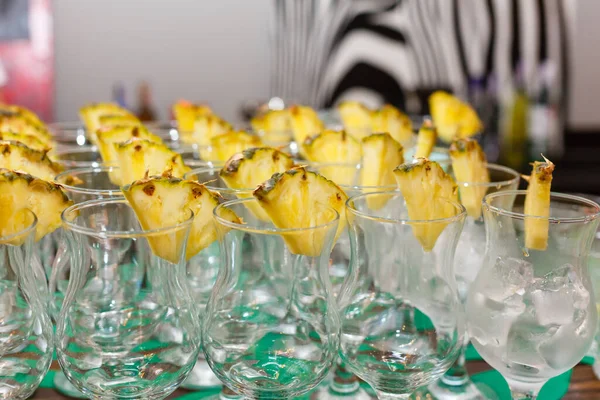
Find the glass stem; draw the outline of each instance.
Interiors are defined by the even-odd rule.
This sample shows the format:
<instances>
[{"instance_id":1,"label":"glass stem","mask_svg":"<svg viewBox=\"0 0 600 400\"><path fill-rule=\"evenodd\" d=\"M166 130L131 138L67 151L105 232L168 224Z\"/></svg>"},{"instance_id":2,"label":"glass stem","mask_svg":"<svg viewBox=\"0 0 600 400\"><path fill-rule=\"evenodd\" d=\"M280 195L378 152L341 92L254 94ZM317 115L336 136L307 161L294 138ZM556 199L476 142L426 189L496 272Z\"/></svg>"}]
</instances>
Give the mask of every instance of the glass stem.
<instances>
[{"instance_id":1,"label":"glass stem","mask_svg":"<svg viewBox=\"0 0 600 400\"><path fill-rule=\"evenodd\" d=\"M356 376L346 369L344 363L340 360L338 362L334 371L334 375L330 383L329 388L332 392L344 395L348 395L358 391L360 387L358 379Z\"/></svg>"},{"instance_id":2,"label":"glass stem","mask_svg":"<svg viewBox=\"0 0 600 400\"><path fill-rule=\"evenodd\" d=\"M459 386L464 384L469 381L469 376L467 370L465 366L465 358L467 347L467 345L463 345L460 350L458 357L454 363L447 372L443 375L441 379L444 384L451 386Z\"/></svg>"},{"instance_id":3,"label":"glass stem","mask_svg":"<svg viewBox=\"0 0 600 400\"><path fill-rule=\"evenodd\" d=\"M376 391L377 393L377 398L380 400L403 400L408 399L410 398L410 394L395 394Z\"/></svg>"}]
</instances>

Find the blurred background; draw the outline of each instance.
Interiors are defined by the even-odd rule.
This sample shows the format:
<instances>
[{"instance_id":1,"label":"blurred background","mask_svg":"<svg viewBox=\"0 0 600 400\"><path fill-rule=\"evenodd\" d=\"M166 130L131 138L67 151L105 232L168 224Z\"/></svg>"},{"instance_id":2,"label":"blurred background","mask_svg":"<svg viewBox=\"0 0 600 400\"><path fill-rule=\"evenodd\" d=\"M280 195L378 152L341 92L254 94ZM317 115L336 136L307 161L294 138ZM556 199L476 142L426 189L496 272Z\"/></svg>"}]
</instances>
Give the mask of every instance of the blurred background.
<instances>
[{"instance_id":1,"label":"blurred background","mask_svg":"<svg viewBox=\"0 0 600 400\"><path fill-rule=\"evenodd\" d=\"M113 100L129 108L147 120L170 120L170 106L179 99L209 103L219 115L233 122L245 121L258 106L278 97L286 104L299 103L326 110L342 100L359 100L372 107L390 102L412 115L427 115L427 96L436 89L446 89L473 103L487 126L482 139L488 158L525 171L528 162L544 153L556 162L554 189L600 194L600 112L595 101L600 91L600 54L595 50L600 33L600 0L228 0L208 1L186 0L0 0L0 101L29 106L48 122L78 120L78 108L89 102Z\"/></svg>"}]
</instances>

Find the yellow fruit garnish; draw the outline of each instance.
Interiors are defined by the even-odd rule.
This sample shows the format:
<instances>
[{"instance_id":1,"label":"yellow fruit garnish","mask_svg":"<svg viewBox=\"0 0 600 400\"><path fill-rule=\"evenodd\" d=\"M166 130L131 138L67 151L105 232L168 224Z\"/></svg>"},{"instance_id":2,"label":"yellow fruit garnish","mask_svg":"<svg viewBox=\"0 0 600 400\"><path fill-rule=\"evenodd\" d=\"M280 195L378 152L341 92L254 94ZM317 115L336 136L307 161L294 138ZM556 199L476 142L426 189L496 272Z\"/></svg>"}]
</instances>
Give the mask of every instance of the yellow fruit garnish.
<instances>
[{"instance_id":1,"label":"yellow fruit garnish","mask_svg":"<svg viewBox=\"0 0 600 400\"><path fill-rule=\"evenodd\" d=\"M403 151L403 147L387 133L379 133L366 136L362 141L362 150L363 154L360 172L360 182L362 187L370 187L373 189L364 189L365 193L372 192L381 191L383 187L395 185L396 182L393 170L399 165L404 163ZM386 204L388 199L384 196L377 196L379 197L367 199L367 205L372 209L378 209L382 207Z\"/></svg>"},{"instance_id":2,"label":"yellow fruit garnish","mask_svg":"<svg viewBox=\"0 0 600 400\"><path fill-rule=\"evenodd\" d=\"M51 181L63 170L60 165L50 160L45 151L40 151L32 149L20 142L8 141L0 141L0 168L4 168L27 173L44 180Z\"/></svg>"},{"instance_id":3,"label":"yellow fruit garnish","mask_svg":"<svg viewBox=\"0 0 600 400\"><path fill-rule=\"evenodd\" d=\"M291 118L291 125L294 139L302 151L301 147L305 140L310 136L321 133L325 128L324 124L319 118L317 113L312 108L305 106L292 106L289 110Z\"/></svg>"},{"instance_id":4,"label":"yellow fruit garnish","mask_svg":"<svg viewBox=\"0 0 600 400\"><path fill-rule=\"evenodd\" d=\"M206 116L212 114L212 110L209 106L200 104L194 104L185 100L181 100L174 104L172 108L174 116L177 122L180 133L187 132L192 132L197 118L202 116Z\"/></svg>"},{"instance_id":5,"label":"yellow fruit garnish","mask_svg":"<svg viewBox=\"0 0 600 400\"><path fill-rule=\"evenodd\" d=\"M12 104L8 104L0 103L0 113L12 114L19 115L30 121L29 122L34 125L46 128L45 124L41 120L36 113L25 107Z\"/></svg>"},{"instance_id":6,"label":"yellow fruit garnish","mask_svg":"<svg viewBox=\"0 0 600 400\"><path fill-rule=\"evenodd\" d=\"M309 161L328 164L339 164L337 165L324 166L319 172L340 185L353 185L355 178L355 170L345 167L349 164L356 164L360 163L362 151L360 143L353 137L349 135L344 131L326 130L320 134L307 138L303 144L304 154Z\"/></svg>"},{"instance_id":7,"label":"yellow fruit garnish","mask_svg":"<svg viewBox=\"0 0 600 400\"><path fill-rule=\"evenodd\" d=\"M16 133L9 131L0 132L0 141L7 141L18 142L23 144L30 148L38 151L47 152L51 150L46 143L35 136L31 135Z\"/></svg>"},{"instance_id":8,"label":"yellow fruit garnish","mask_svg":"<svg viewBox=\"0 0 600 400\"><path fill-rule=\"evenodd\" d=\"M394 171L397 183L404 198L410 220L424 222L411 224L413 232L425 251L432 251L439 236L447 225L439 222L429 223L427 221L451 218L456 214L454 206L448 200L458 202L457 187L452 177L445 172L438 163L424 159L418 159L413 163L408 163L398 166Z\"/></svg>"},{"instance_id":9,"label":"yellow fruit garnish","mask_svg":"<svg viewBox=\"0 0 600 400\"><path fill-rule=\"evenodd\" d=\"M524 209L525 217L524 228L525 226L525 246L529 249L542 251L547 249L549 231L550 201L552 174L554 170L554 164L544 157L544 162L537 161L533 163L532 174L528 178L524 177L529 183L527 190ZM529 218L526 216L535 216L544 218Z\"/></svg>"},{"instance_id":10,"label":"yellow fruit garnish","mask_svg":"<svg viewBox=\"0 0 600 400\"><path fill-rule=\"evenodd\" d=\"M116 160L120 171L120 181L112 182L118 185L124 185L143 178L148 175L159 175L166 171L170 171L171 175L175 177L182 177L185 173L189 172L190 168L185 166L181 155L172 150L162 143L156 143L146 140L134 138L126 142L112 144L115 148L117 156Z\"/></svg>"},{"instance_id":11,"label":"yellow fruit garnish","mask_svg":"<svg viewBox=\"0 0 600 400\"><path fill-rule=\"evenodd\" d=\"M187 144L194 144L202 146L206 146L210 145L210 139L216 136L233 130L233 127L226 121L214 114L208 114L204 115L197 115L194 125L194 129L190 132L180 132L181 141Z\"/></svg>"},{"instance_id":12,"label":"yellow fruit garnish","mask_svg":"<svg viewBox=\"0 0 600 400\"><path fill-rule=\"evenodd\" d=\"M487 167L487 160L485 154L477 142L472 139L458 139L453 142L450 148L450 155L452 162L452 167L456 180L462 184L459 188L460 200L467 212L469 216L475 219L479 219L482 211L482 201L487 192L488 186L482 185L490 182L489 173Z\"/></svg>"},{"instance_id":13,"label":"yellow fruit garnish","mask_svg":"<svg viewBox=\"0 0 600 400\"><path fill-rule=\"evenodd\" d=\"M259 133L264 141L268 143L279 144L287 143L292 140L291 122L291 118L289 110L285 109L283 110L270 110L251 119L250 124L251 122L252 129Z\"/></svg>"},{"instance_id":14,"label":"yellow fruit garnish","mask_svg":"<svg viewBox=\"0 0 600 400\"><path fill-rule=\"evenodd\" d=\"M345 101L340 103L337 108L345 131L359 140L372 133L372 111L362 104L355 101Z\"/></svg>"},{"instance_id":15,"label":"yellow fruit garnish","mask_svg":"<svg viewBox=\"0 0 600 400\"><path fill-rule=\"evenodd\" d=\"M460 100L456 97L444 91L435 91L429 98L430 113L440 138L446 142L449 143L456 138L462 138L469 137L481 132L483 129L483 125L476 112L470 105Z\"/></svg>"},{"instance_id":16,"label":"yellow fruit garnish","mask_svg":"<svg viewBox=\"0 0 600 400\"><path fill-rule=\"evenodd\" d=\"M40 125L26 117L16 112L0 111L0 131L7 132L14 132L23 135L33 136L44 143L49 148L53 147L53 140L51 134L44 125Z\"/></svg>"},{"instance_id":17,"label":"yellow fruit garnish","mask_svg":"<svg viewBox=\"0 0 600 400\"><path fill-rule=\"evenodd\" d=\"M390 134L392 138L404 146L410 145L413 135L412 122L408 116L392 105L386 104L380 109L373 112L372 117L372 129L374 133L379 133L386 132Z\"/></svg>"},{"instance_id":18,"label":"yellow fruit garnish","mask_svg":"<svg viewBox=\"0 0 600 400\"><path fill-rule=\"evenodd\" d=\"M428 158L430 155L435 145L437 138L437 132L435 128L430 120L426 120L421 127L418 133L417 144L415 153L414 158Z\"/></svg>"},{"instance_id":19,"label":"yellow fruit garnish","mask_svg":"<svg viewBox=\"0 0 600 400\"><path fill-rule=\"evenodd\" d=\"M183 222L189 217L188 210L194 212L194 218L187 244L185 259L190 259L217 239L217 233L212 214L213 210L220 202L220 197L218 193L209 191L204 185L197 182L170 177L167 173L162 176L156 176L136 181L122 188L123 194L134 210L143 229L148 230L158 229L176 225ZM179 263L177 256L181 250L186 235L181 234L161 234L148 239L152 250L154 254L173 263ZM221 216L233 222L240 222L233 211L226 210Z\"/></svg>"},{"instance_id":20,"label":"yellow fruit garnish","mask_svg":"<svg viewBox=\"0 0 600 400\"><path fill-rule=\"evenodd\" d=\"M242 131L232 131L213 137L210 143L213 153L211 159L212 160L225 162L226 161L235 154L254 147L260 147L264 145L258 136Z\"/></svg>"},{"instance_id":21,"label":"yellow fruit garnish","mask_svg":"<svg viewBox=\"0 0 600 400\"><path fill-rule=\"evenodd\" d=\"M315 227L326 224L332 221L332 214L325 206L330 206L340 214L340 220L336 235L336 239L345 227L345 203L348 197L335 183L316 173L307 171L303 168L298 168L275 174L271 178L259 186L254 192L254 196L262 208L275 226L281 229L295 229ZM325 229L315 229L308 231L302 231L284 234L283 237L291 252L297 254L313 257L319 256L322 250L326 233Z\"/></svg>"},{"instance_id":22,"label":"yellow fruit garnish","mask_svg":"<svg viewBox=\"0 0 600 400\"><path fill-rule=\"evenodd\" d=\"M36 178L28 174L0 168L0 237L6 237L17 233L27 228L32 222L23 211L28 208L35 214L38 220L35 236L36 241L61 226L61 212L73 203L61 189L60 185ZM21 238L20 242L10 244L16 245L21 244L25 238Z\"/></svg>"}]
</instances>

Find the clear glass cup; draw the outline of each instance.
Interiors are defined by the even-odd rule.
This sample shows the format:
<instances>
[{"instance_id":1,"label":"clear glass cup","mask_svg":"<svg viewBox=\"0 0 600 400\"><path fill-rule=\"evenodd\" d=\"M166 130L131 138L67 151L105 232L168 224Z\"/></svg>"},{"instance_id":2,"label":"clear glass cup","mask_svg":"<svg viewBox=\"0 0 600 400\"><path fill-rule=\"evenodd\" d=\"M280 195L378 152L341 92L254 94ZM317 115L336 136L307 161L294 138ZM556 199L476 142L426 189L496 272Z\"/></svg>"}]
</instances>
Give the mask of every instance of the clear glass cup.
<instances>
[{"instance_id":1,"label":"clear glass cup","mask_svg":"<svg viewBox=\"0 0 600 400\"><path fill-rule=\"evenodd\" d=\"M600 208L596 203L581 197L555 193L551 193L550 218L524 215L525 191L504 191L487 195L484 199L483 212L486 228L486 241L484 262L470 289L466 306L469 333L473 344L485 361L501 373L508 383L514 399L534 399L545 382L575 366L584 357L592 342L597 326L597 311L587 265L591 244L598 227ZM540 230L548 228L548 243L545 251L526 248L524 227L526 222Z\"/></svg>"},{"instance_id":2,"label":"clear glass cup","mask_svg":"<svg viewBox=\"0 0 600 400\"><path fill-rule=\"evenodd\" d=\"M324 206L320 212L325 221L321 225L296 229L278 229L270 223L258 220L253 212L258 206L257 199L251 198L230 201L219 205L214 212L220 238L222 265L208 304L203 325L203 347L207 361L215 373L230 389L249 398L294 398L310 391L324 379L336 359L339 343L339 321L328 277L328 261L340 217L334 209ZM221 218L223 210L233 210L244 223L232 223Z\"/></svg>"},{"instance_id":3,"label":"clear glass cup","mask_svg":"<svg viewBox=\"0 0 600 400\"><path fill-rule=\"evenodd\" d=\"M64 211L62 217L68 243L72 270L63 304L56 326L56 349L58 360L67 378L77 389L94 398L163 399L181 384L195 363L200 347L200 321L189 289L185 268L185 249L194 214L190 211L185 221L177 225L154 230L142 230L129 203L123 199L102 199L75 204ZM128 276L132 264L143 269L143 279Z\"/></svg>"},{"instance_id":4,"label":"clear glass cup","mask_svg":"<svg viewBox=\"0 0 600 400\"><path fill-rule=\"evenodd\" d=\"M352 251L352 258L346 280L338 297L338 305L341 311L341 335L340 356L349 370L371 385L380 399L407 399L416 388L436 380L454 363L460 352L464 336L464 320L453 269L453 257L466 214L464 207L458 203L448 202L448 209L452 211L452 216L445 219L416 221L410 219L401 192L364 193L349 199L346 207ZM414 232L433 231L441 231L432 251L424 251Z\"/></svg>"},{"instance_id":5,"label":"clear glass cup","mask_svg":"<svg viewBox=\"0 0 600 400\"><path fill-rule=\"evenodd\" d=\"M123 195L119 187L111 182L110 178L111 172L118 171L118 167L99 166L94 167L71 169L60 174L55 178L56 182L60 183L68 196L75 204L97 199L121 198ZM47 236L51 246L45 252L51 255L44 264L49 281L49 287L51 299L50 306L50 315L55 321L58 317L66 292L71 272L71 267L66 240L63 229L59 229ZM68 381L62 371L57 371L54 376L54 386L59 392L74 398L88 398ZM132 276L137 276L140 280L144 274L138 270L132 269L126 273ZM125 273L125 267L120 270Z\"/></svg>"},{"instance_id":6,"label":"clear glass cup","mask_svg":"<svg viewBox=\"0 0 600 400\"><path fill-rule=\"evenodd\" d=\"M466 303L469 287L476 277L483 263L485 248L485 228L483 216L477 219L467 215L454 257L454 269L458 286L459 295L462 303ZM465 366L465 355L470 338L465 334L465 343L456 362L444 375L441 379L433 383L426 388L422 388L413 394L414 399L418 397L445 400L472 400L497 399L495 393L488 387L482 384L474 384L471 380ZM490 183L461 182L457 181L460 196L465 189L471 190L475 188L481 188L484 194L518 189L520 178L519 173L509 168L494 164L488 164L487 168L490 178ZM451 162L440 162L447 172L454 176Z\"/></svg>"},{"instance_id":7,"label":"clear glass cup","mask_svg":"<svg viewBox=\"0 0 600 400\"><path fill-rule=\"evenodd\" d=\"M99 167L104 164L99 152L96 147L88 146L82 146L78 147L72 147L59 149L52 157L52 160L62 165L66 170L70 169L83 168Z\"/></svg>"},{"instance_id":8,"label":"clear glass cup","mask_svg":"<svg viewBox=\"0 0 600 400\"><path fill-rule=\"evenodd\" d=\"M217 159L211 146L203 146L195 144L192 145L188 144L180 144L176 151L182 155L185 165L191 168L222 168L225 163L225 161Z\"/></svg>"},{"instance_id":9,"label":"clear glass cup","mask_svg":"<svg viewBox=\"0 0 600 400\"><path fill-rule=\"evenodd\" d=\"M20 218L29 225L25 230L9 235L0 237L0 399L28 399L40 384L51 364L54 346L53 329L46 307L47 289L44 273L39 264L31 262L37 219L32 212L28 211L14 218Z\"/></svg>"}]
</instances>

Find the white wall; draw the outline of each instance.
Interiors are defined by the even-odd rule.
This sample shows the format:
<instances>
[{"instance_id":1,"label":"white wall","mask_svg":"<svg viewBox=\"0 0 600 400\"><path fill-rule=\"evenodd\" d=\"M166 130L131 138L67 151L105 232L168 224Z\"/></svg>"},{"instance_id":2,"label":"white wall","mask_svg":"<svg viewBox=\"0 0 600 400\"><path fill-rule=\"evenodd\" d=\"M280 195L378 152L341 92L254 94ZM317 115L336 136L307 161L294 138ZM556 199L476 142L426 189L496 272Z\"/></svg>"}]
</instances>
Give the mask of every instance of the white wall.
<instances>
[{"instance_id":1,"label":"white wall","mask_svg":"<svg viewBox=\"0 0 600 400\"><path fill-rule=\"evenodd\" d=\"M77 109L88 101L110 100L113 82L122 81L126 84L128 104L136 106L137 100L136 86L140 80L147 80L152 84L154 101L161 118L166 118L168 107L179 98L194 100L209 100L214 109L228 119L236 121L241 103L247 100L266 99L269 93L268 23L271 19L272 0L56 0L54 4L56 84L55 119L59 121L77 120Z\"/></svg>"}]
</instances>

